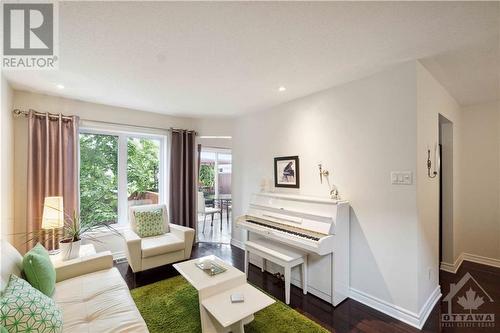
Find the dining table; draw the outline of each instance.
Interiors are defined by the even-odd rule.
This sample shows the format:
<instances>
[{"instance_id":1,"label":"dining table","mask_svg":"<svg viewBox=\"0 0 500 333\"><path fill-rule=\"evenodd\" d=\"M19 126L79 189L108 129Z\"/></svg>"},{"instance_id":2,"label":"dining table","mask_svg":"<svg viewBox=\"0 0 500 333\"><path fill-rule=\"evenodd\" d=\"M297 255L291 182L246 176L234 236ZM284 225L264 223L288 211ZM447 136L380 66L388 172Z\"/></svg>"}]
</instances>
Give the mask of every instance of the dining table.
<instances>
[{"instance_id":1,"label":"dining table","mask_svg":"<svg viewBox=\"0 0 500 333\"><path fill-rule=\"evenodd\" d=\"M222 228L222 222L224 209L226 209L226 219L229 224L229 207L232 201L232 197L231 194L219 194L217 195L207 196L207 201L209 201L213 200L214 204L214 207L220 207L221 209L221 230Z\"/></svg>"}]
</instances>

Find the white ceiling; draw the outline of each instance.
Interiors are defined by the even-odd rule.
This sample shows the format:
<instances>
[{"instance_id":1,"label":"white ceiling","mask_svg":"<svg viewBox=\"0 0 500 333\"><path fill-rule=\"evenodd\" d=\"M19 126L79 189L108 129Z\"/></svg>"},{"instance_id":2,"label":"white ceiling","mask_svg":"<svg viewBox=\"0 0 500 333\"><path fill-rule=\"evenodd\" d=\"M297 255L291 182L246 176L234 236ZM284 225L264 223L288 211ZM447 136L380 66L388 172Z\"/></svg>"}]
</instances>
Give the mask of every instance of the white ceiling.
<instances>
[{"instance_id":1,"label":"white ceiling","mask_svg":"<svg viewBox=\"0 0 500 333\"><path fill-rule=\"evenodd\" d=\"M262 109L367 75L408 60L423 59L424 64L462 105L467 105L499 99L500 47L500 11L498 2L445 2L423 3L407 2L391 3L357 2L316 3L250 2L233 3L223 2L181 3L161 2L61 2L60 7L60 69L56 71L30 71L4 72L14 88L35 91L100 103L168 114L196 116L231 115ZM284 92L277 92L281 84L288 89ZM58 90L56 84L64 84L65 90Z\"/></svg>"}]
</instances>

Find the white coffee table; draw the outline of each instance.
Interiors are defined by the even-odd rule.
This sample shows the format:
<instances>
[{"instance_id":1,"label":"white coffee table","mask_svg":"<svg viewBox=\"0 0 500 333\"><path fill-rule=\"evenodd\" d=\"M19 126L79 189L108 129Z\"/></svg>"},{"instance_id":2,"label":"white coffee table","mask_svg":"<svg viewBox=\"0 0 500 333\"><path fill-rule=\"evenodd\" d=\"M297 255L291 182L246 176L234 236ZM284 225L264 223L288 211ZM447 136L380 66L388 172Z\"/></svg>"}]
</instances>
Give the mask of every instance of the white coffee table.
<instances>
[{"instance_id":1,"label":"white coffee table","mask_svg":"<svg viewBox=\"0 0 500 333\"><path fill-rule=\"evenodd\" d=\"M264 293L247 283L245 274L219 258L214 256L202 257L173 265L176 270L198 291L200 312L201 325L203 333L223 333L227 332L240 333L244 333L244 325L250 322L254 319L254 313L276 302ZM195 265L197 261L211 259L228 270L215 276L209 275ZM236 293L240 293L244 295L244 302L240 303L231 303L230 295Z\"/></svg>"}]
</instances>

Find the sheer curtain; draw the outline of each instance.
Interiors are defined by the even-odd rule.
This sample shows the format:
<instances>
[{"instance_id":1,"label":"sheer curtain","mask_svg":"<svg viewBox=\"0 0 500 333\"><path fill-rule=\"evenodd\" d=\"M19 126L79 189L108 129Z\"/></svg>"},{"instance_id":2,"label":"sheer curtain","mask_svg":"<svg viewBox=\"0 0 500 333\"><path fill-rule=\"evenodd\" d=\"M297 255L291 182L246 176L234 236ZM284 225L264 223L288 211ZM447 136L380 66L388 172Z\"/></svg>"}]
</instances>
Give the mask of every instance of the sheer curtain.
<instances>
[{"instance_id":1,"label":"sheer curtain","mask_svg":"<svg viewBox=\"0 0 500 333\"><path fill-rule=\"evenodd\" d=\"M192 228L196 228L196 179L195 136L195 132L184 130L172 130L170 144L170 156L169 201L170 219L172 223Z\"/></svg>"},{"instance_id":2,"label":"sheer curtain","mask_svg":"<svg viewBox=\"0 0 500 333\"><path fill-rule=\"evenodd\" d=\"M74 212L79 212L78 156L78 117L74 116L70 117L60 115L40 115L30 110L28 117L28 174L27 182L28 186L27 209L27 232L36 232L40 230L41 226L44 198L48 196L63 196L64 206L65 215L73 217ZM29 250L34 244L27 244Z\"/></svg>"}]
</instances>

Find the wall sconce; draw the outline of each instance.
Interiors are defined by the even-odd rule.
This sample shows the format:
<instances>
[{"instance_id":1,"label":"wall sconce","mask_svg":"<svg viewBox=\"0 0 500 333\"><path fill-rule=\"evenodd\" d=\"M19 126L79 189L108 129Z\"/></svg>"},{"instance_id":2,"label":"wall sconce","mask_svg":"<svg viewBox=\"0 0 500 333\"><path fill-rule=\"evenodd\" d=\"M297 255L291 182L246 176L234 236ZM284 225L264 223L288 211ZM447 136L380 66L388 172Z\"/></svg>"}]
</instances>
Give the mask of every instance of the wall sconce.
<instances>
[{"instance_id":1,"label":"wall sconce","mask_svg":"<svg viewBox=\"0 0 500 333\"><path fill-rule=\"evenodd\" d=\"M320 182L322 185L323 177L326 178L327 183L330 190L330 197L335 200L340 200L340 197L339 192L336 186L335 185L331 186L330 184L329 177L330 174L328 170L324 169L323 170L322 164L318 164L320 180Z\"/></svg>"},{"instance_id":2,"label":"wall sconce","mask_svg":"<svg viewBox=\"0 0 500 333\"><path fill-rule=\"evenodd\" d=\"M329 175L329 171L322 168L322 164L318 164L319 169L320 183L322 184L323 177L327 178Z\"/></svg>"},{"instance_id":3,"label":"wall sconce","mask_svg":"<svg viewBox=\"0 0 500 333\"><path fill-rule=\"evenodd\" d=\"M438 174L437 168L438 170L440 166L440 159L438 149L438 145L435 146L434 167L434 169L431 173L432 165L431 156L431 152L429 148L427 152L428 153L427 164L428 173L428 177L432 179L436 177Z\"/></svg>"}]
</instances>

